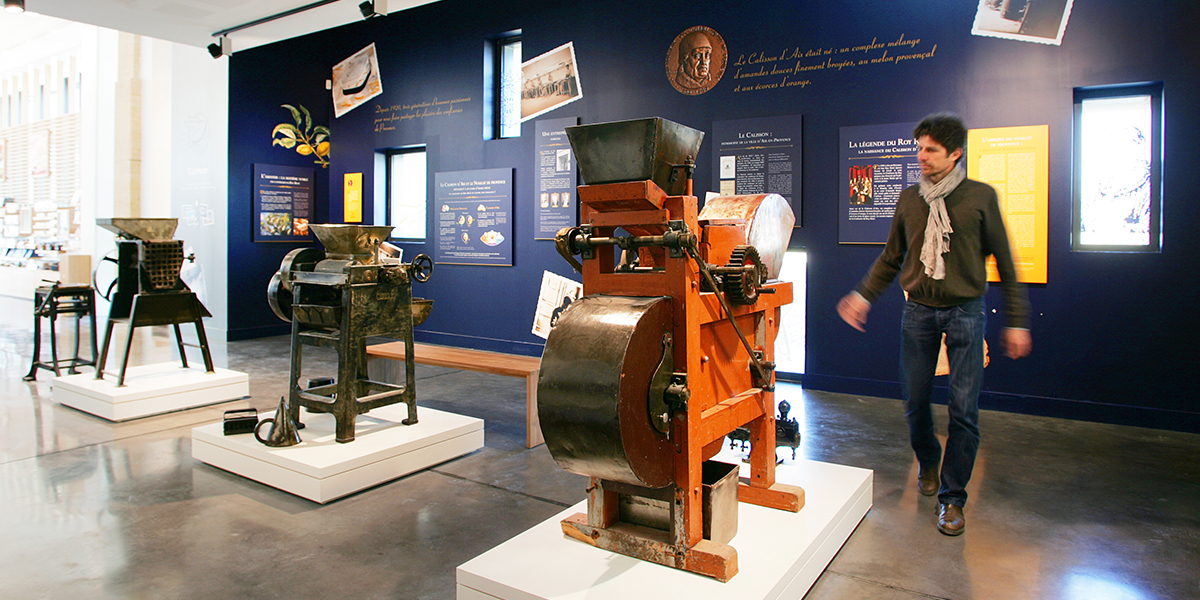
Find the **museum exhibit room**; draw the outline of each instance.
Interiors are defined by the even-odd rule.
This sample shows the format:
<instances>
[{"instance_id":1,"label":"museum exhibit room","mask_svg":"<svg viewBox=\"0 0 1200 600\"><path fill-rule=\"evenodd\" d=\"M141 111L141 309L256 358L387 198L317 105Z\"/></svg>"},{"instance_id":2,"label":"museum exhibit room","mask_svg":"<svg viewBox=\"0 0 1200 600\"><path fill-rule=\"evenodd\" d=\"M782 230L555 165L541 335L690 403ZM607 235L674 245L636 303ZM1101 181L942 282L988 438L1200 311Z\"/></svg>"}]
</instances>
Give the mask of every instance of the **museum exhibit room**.
<instances>
[{"instance_id":1,"label":"museum exhibit room","mask_svg":"<svg viewBox=\"0 0 1200 600\"><path fill-rule=\"evenodd\" d=\"M0 26L0 591L2 599L841 600L1174 600L1200 597L1200 394L1194 349L1200 326L1191 271L1200 237L1200 172L1187 156L1200 123L1200 51L1184 31L1200 22L1200 5L1162 0L911 0L716 2L393 0L5 0Z\"/></svg>"}]
</instances>

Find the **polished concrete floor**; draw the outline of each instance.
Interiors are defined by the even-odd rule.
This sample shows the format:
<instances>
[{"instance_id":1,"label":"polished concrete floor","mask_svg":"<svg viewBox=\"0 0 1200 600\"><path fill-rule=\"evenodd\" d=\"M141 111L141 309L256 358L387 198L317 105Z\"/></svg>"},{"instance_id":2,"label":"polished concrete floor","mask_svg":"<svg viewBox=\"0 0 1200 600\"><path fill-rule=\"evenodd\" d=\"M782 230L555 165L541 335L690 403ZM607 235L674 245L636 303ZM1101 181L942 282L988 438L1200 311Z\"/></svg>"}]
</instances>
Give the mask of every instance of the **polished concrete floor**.
<instances>
[{"instance_id":1,"label":"polished concrete floor","mask_svg":"<svg viewBox=\"0 0 1200 600\"><path fill-rule=\"evenodd\" d=\"M323 506L192 460L191 427L220 420L223 410L247 405L272 411L287 382L288 340L282 337L231 343L216 352L219 364L250 374L251 399L115 424L53 402L50 372L40 370L37 382L24 382L31 355L32 303L0 296L0 598L95 598L298 599L454 598L455 567L584 498L584 479L559 470L544 447L523 448L524 382L520 379L418 366L419 404L485 419L485 449ZM812 599L1040 598L1078 600L1200 598L1200 435L997 413L982 415L983 438L963 537L939 535L934 524L935 500L915 493L916 465L907 447L905 426L896 400L817 392L782 383L778 394L791 402L802 429L801 457L874 470L874 506L807 596ZM171 341L161 331L138 337L133 363L172 361ZM305 374L331 369L332 357L316 356Z\"/></svg>"}]
</instances>

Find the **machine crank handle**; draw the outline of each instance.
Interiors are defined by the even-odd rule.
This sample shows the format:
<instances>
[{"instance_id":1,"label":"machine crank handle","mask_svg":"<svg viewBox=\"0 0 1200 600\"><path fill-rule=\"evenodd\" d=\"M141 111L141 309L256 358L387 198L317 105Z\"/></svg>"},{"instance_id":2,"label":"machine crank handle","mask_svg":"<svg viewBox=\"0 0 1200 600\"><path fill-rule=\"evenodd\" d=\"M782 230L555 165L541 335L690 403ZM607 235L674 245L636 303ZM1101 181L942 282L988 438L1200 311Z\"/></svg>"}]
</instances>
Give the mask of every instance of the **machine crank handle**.
<instances>
[{"instance_id":1,"label":"machine crank handle","mask_svg":"<svg viewBox=\"0 0 1200 600\"><path fill-rule=\"evenodd\" d=\"M434 268L434 264L431 258L427 255L422 253L413 258L410 264L412 278L417 281L423 283L430 280Z\"/></svg>"}]
</instances>

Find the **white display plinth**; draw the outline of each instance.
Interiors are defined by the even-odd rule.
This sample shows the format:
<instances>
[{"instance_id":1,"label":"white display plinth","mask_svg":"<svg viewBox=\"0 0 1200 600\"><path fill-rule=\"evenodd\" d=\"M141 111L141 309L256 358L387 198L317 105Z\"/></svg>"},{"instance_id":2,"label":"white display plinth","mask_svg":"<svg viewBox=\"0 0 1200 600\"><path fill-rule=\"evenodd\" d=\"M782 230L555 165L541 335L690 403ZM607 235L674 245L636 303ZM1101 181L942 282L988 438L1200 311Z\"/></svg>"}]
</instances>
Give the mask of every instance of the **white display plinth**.
<instances>
[{"instance_id":1,"label":"white display plinth","mask_svg":"<svg viewBox=\"0 0 1200 600\"><path fill-rule=\"evenodd\" d=\"M532 599L628 600L635 598L739 599L799 599L806 593L872 506L872 470L801 460L777 467L776 482L800 486L805 489L806 503L801 512L793 513L740 503L737 535L730 543L737 551L738 574L724 584L714 579L603 550L564 536L560 526L561 519L588 510L584 501L457 568L457 600ZM748 465L742 464L741 476L749 476Z\"/></svg>"},{"instance_id":2,"label":"white display plinth","mask_svg":"<svg viewBox=\"0 0 1200 600\"><path fill-rule=\"evenodd\" d=\"M117 387L115 375L106 374L103 379L95 379L94 372L59 377L52 380L53 399L59 403L113 421L122 421L243 398L249 396L249 377L244 373L218 368L212 373L206 372L203 367L191 366L185 369L177 362L132 366L127 369L124 386Z\"/></svg>"},{"instance_id":3,"label":"white display plinth","mask_svg":"<svg viewBox=\"0 0 1200 600\"><path fill-rule=\"evenodd\" d=\"M418 424L408 426L401 423L408 416L407 406L401 403L374 409L357 417L355 440L344 444L335 442L335 419L330 415L301 412L301 421L306 425L300 432L302 443L291 447L271 448L259 443L252 433L224 436L222 422L193 428L192 457L208 464L319 503L324 503L472 452L484 446L483 420L418 406ZM264 425L259 433L266 438L270 425Z\"/></svg>"}]
</instances>

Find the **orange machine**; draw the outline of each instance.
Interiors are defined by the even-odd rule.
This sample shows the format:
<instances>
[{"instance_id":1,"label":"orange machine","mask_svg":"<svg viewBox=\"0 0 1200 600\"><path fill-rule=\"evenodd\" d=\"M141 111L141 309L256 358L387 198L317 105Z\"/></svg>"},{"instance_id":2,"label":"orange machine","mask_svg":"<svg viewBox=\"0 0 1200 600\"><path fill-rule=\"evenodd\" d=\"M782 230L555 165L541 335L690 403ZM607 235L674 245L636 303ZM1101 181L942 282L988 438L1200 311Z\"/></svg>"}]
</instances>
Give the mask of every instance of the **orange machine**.
<instances>
[{"instance_id":1,"label":"orange machine","mask_svg":"<svg viewBox=\"0 0 1200 600\"><path fill-rule=\"evenodd\" d=\"M711 199L701 213L691 187L691 171L704 134L659 118L566 128L586 184L578 187L582 225L561 231L556 240L560 253L582 273L585 296L566 309L547 340L538 387L539 417L549 450L563 469L588 476L588 512L562 521L565 534L598 547L726 581L737 573L737 552L728 543L736 532L737 501L792 511L803 508L805 494L801 488L776 483L773 348L780 321L780 307L792 301L792 284L775 280L795 217L780 195L733 196ZM750 477L737 482L737 467L712 461L728 433L744 425L751 433Z\"/></svg>"}]
</instances>

